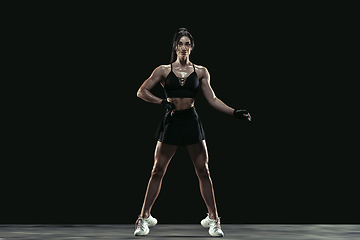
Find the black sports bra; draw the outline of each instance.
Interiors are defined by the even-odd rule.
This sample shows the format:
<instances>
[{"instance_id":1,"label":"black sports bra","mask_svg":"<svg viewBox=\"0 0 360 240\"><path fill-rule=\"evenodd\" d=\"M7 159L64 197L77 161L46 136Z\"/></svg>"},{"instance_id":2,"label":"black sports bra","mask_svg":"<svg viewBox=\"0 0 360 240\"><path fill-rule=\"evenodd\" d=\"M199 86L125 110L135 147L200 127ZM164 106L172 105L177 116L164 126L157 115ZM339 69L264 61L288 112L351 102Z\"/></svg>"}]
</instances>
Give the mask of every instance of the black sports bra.
<instances>
[{"instance_id":1,"label":"black sports bra","mask_svg":"<svg viewBox=\"0 0 360 240\"><path fill-rule=\"evenodd\" d=\"M193 63L194 72L193 72L186 78L180 78L176 76L172 69L172 63L171 65L171 71L168 75L165 80L164 90L166 98L173 98L177 97L182 98L195 98L198 90L199 85L199 81L198 77L196 73L194 64Z\"/></svg>"}]
</instances>

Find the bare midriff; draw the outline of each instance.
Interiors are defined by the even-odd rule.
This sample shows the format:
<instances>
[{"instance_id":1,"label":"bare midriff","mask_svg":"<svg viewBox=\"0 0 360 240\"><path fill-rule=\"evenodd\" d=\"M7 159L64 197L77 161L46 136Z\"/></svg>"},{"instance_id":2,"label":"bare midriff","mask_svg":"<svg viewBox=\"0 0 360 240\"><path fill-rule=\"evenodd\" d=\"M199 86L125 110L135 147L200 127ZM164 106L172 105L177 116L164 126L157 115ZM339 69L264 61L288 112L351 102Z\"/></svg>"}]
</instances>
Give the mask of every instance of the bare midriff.
<instances>
[{"instance_id":1,"label":"bare midriff","mask_svg":"<svg viewBox=\"0 0 360 240\"><path fill-rule=\"evenodd\" d=\"M167 101L173 103L175 105L175 109L176 111L189 109L190 108L194 106L195 99L193 98L167 98Z\"/></svg>"}]
</instances>

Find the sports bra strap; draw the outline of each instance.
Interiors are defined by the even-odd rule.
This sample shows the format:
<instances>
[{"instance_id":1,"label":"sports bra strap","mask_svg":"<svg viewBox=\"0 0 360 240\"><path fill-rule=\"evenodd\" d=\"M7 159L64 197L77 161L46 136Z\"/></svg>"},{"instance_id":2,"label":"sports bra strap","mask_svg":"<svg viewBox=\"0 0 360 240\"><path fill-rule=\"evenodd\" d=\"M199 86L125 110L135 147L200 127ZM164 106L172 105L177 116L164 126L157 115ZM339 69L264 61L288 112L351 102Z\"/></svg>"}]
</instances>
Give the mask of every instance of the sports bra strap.
<instances>
[{"instance_id":1,"label":"sports bra strap","mask_svg":"<svg viewBox=\"0 0 360 240\"><path fill-rule=\"evenodd\" d=\"M193 63L194 72L196 72L195 69L195 67Z\"/></svg>"}]
</instances>

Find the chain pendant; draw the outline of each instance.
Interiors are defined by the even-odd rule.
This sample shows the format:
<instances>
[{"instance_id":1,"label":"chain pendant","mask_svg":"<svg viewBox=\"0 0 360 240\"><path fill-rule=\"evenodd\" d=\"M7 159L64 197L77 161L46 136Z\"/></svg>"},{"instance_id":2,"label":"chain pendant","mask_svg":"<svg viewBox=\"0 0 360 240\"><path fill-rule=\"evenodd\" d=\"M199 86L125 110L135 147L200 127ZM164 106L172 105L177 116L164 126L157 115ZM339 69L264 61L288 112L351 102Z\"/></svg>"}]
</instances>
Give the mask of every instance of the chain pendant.
<instances>
[{"instance_id":1,"label":"chain pendant","mask_svg":"<svg viewBox=\"0 0 360 240\"><path fill-rule=\"evenodd\" d=\"M180 85L183 86L184 86L185 82L186 82L186 78L178 78L179 80Z\"/></svg>"}]
</instances>

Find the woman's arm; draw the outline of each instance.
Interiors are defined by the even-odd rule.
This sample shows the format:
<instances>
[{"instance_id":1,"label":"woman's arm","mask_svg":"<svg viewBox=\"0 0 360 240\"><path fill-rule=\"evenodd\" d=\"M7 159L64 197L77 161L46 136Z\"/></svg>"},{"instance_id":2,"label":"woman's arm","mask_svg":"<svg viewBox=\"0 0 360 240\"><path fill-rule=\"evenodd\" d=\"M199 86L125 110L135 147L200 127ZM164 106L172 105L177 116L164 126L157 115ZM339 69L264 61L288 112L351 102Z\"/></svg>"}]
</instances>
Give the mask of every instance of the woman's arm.
<instances>
[{"instance_id":1,"label":"woman's arm","mask_svg":"<svg viewBox=\"0 0 360 240\"><path fill-rule=\"evenodd\" d=\"M164 73L167 67L163 66L159 66L154 70L152 74L140 87L137 93L137 96L145 101L158 104L161 104L163 99L157 97L150 92L151 89L164 78Z\"/></svg>"},{"instance_id":2,"label":"woman's arm","mask_svg":"<svg viewBox=\"0 0 360 240\"><path fill-rule=\"evenodd\" d=\"M234 115L233 114L234 109L228 106L219 99L216 96L213 90L210 85L210 75L208 71L205 67L203 67L202 72L201 87L204 95L209 104L217 110L225 113L230 115Z\"/></svg>"},{"instance_id":3,"label":"woman's arm","mask_svg":"<svg viewBox=\"0 0 360 240\"><path fill-rule=\"evenodd\" d=\"M219 111L235 116L235 117L243 119L248 119L250 122L251 120L250 112L249 114L246 110L236 110L236 114L234 115L234 109L228 106L219 99L216 96L210 85L210 75L208 71L204 66L202 69L202 73L200 73L201 77L201 87L204 95L210 105Z\"/></svg>"}]
</instances>

